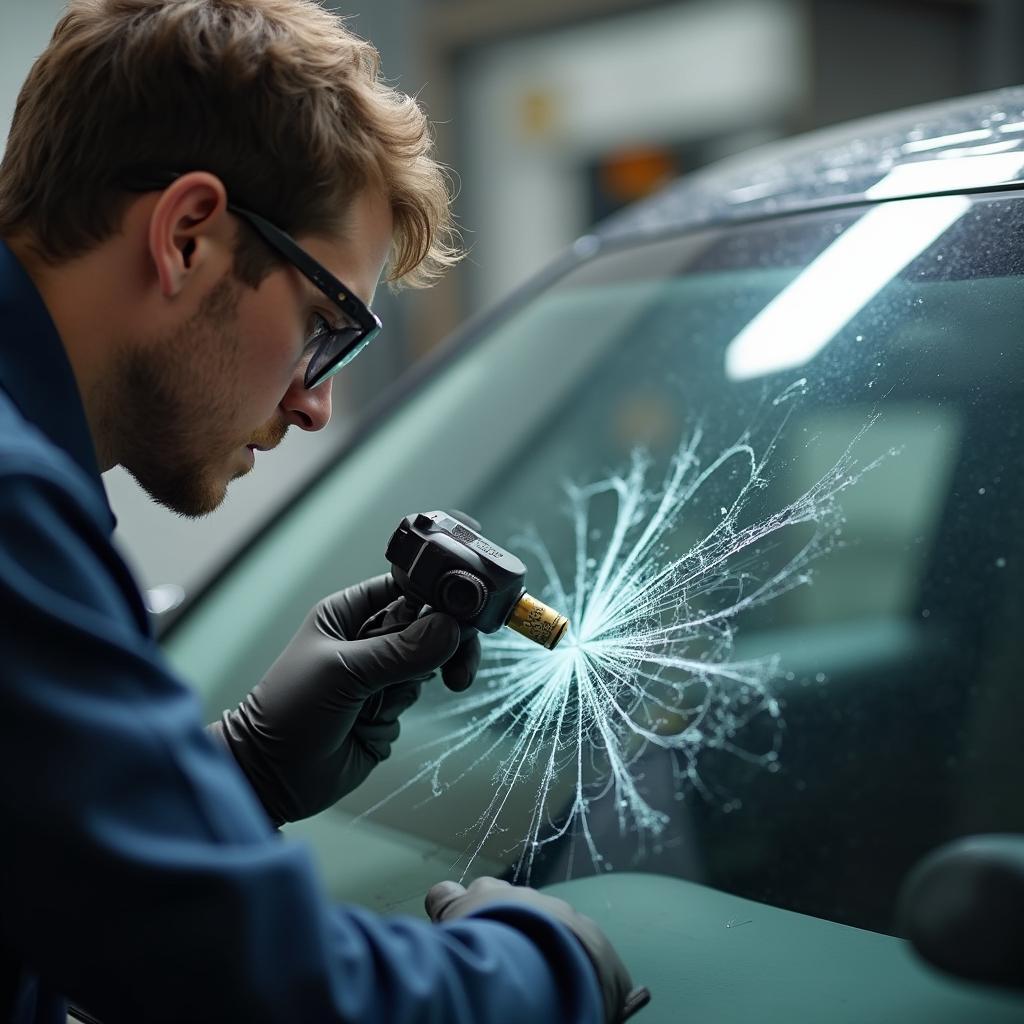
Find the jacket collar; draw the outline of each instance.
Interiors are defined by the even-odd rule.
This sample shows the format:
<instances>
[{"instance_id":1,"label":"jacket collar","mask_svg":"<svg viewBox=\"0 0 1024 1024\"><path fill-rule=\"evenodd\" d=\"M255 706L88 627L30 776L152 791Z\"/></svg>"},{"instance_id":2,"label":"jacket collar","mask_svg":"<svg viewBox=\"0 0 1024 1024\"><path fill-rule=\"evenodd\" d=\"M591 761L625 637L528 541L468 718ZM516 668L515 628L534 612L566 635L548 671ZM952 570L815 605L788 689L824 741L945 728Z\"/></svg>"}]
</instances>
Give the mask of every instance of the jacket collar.
<instances>
[{"instance_id":1,"label":"jacket collar","mask_svg":"<svg viewBox=\"0 0 1024 1024\"><path fill-rule=\"evenodd\" d=\"M6 243L0 240L0 383L25 417L47 436L49 440L68 454L99 489L107 503L93 443L80 393L62 341L35 285Z\"/></svg>"}]
</instances>

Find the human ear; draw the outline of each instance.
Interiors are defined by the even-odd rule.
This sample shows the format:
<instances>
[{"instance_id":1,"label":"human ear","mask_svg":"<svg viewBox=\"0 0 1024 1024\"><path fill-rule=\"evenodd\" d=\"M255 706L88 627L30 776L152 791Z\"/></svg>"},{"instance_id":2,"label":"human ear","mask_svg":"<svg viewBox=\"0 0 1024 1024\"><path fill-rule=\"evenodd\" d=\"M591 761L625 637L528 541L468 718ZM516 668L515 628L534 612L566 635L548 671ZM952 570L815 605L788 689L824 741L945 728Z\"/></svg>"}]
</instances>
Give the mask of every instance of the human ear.
<instances>
[{"instance_id":1,"label":"human ear","mask_svg":"<svg viewBox=\"0 0 1024 1024\"><path fill-rule=\"evenodd\" d=\"M227 214L227 191L220 179L211 173L196 171L181 175L163 191L150 215L148 238L149 251L162 295L167 298L178 297L191 280L203 275L209 264L230 251L231 234Z\"/></svg>"}]
</instances>

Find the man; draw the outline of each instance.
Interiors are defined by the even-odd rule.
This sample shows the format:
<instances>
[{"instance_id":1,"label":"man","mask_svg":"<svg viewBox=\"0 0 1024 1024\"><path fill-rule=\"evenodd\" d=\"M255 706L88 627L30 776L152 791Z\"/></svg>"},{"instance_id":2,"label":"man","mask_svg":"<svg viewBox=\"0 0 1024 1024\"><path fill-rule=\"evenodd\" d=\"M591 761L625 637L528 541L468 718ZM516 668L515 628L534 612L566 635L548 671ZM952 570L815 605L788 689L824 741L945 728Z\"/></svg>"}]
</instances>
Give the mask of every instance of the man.
<instances>
[{"instance_id":1,"label":"man","mask_svg":"<svg viewBox=\"0 0 1024 1024\"><path fill-rule=\"evenodd\" d=\"M401 714L434 669L456 690L470 684L479 656L478 641L441 613L420 615L383 576L324 599L242 705L204 731L196 701L161 658L133 580L109 542L113 521L98 474L123 464L157 500L185 515L202 515L221 503L230 480L252 469L254 450L274 447L290 427L320 430L330 416L331 376L371 338L379 325L368 306L380 275L423 285L453 260L447 190L417 104L380 82L375 52L309 0L74 0L21 91L0 174L0 800L5 829L0 860L0 1013L14 1022L63 1022L66 998L104 1022L614 1021L622 1015L629 977L602 933L561 901L491 879L435 885L426 902L433 924L330 905L304 848L280 841L272 826L315 813L354 787L391 748Z\"/></svg>"}]
</instances>

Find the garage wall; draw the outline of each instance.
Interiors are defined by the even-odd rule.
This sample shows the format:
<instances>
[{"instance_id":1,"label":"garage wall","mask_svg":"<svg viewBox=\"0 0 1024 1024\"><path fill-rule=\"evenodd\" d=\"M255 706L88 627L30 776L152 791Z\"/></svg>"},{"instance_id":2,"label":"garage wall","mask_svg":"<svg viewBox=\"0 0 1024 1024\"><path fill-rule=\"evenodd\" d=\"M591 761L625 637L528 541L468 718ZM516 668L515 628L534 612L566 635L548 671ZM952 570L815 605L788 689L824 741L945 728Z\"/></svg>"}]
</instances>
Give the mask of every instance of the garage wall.
<instances>
[{"instance_id":1,"label":"garage wall","mask_svg":"<svg viewBox=\"0 0 1024 1024\"><path fill-rule=\"evenodd\" d=\"M473 228L473 309L493 303L541 267L585 229L593 218L586 169L606 153L637 145L672 146L700 140L744 137L757 143L795 119L811 88L804 6L796 0L694 0L688 3L669 4L592 23L483 46L467 55L460 67L461 114L455 123L463 141L466 220Z\"/></svg>"},{"instance_id":2,"label":"garage wall","mask_svg":"<svg viewBox=\"0 0 1024 1024\"><path fill-rule=\"evenodd\" d=\"M18 91L34 60L45 47L64 5L63 0L0 0L0 127L2 131L0 152L4 147Z\"/></svg>"}]
</instances>

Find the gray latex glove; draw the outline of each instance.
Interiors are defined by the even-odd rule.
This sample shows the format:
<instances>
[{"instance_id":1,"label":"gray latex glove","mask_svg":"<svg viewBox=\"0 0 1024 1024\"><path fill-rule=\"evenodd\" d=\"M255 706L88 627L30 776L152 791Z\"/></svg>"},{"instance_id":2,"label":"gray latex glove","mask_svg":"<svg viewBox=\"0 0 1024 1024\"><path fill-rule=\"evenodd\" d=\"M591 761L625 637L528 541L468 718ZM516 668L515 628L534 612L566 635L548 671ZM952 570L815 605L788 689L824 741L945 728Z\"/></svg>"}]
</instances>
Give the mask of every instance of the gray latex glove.
<instances>
[{"instance_id":1,"label":"gray latex glove","mask_svg":"<svg viewBox=\"0 0 1024 1024\"><path fill-rule=\"evenodd\" d=\"M458 691L470 686L480 661L479 635L443 613L430 612L418 618L421 607L403 597L391 575L382 575L327 597L312 610L287 647L260 682L236 709L227 711L208 730L227 744L275 825L308 817L326 808L357 787L389 752L399 733L399 716L418 698L422 682L440 666L446 686Z\"/></svg>"},{"instance_id":2,"label":"gray latex glove","mask_svg":"<svg viewBox=\"0 0 1024 1024\"><path fill-rule=\"evenodd\" d=\"M641 990L634 990L628 971L608 939L594 921L579 913L566 901L524 886L514 886L505 881L490 877L482 877L473 881L467 888L454 881L444 881L433 886L426 895L425 907L432 921L437 923L455 920L494 903L515 903L524 905L547 915L569 928L580 942L595 968L604 1003L606 1024L618 1024L630 1014Z\"/></svg>"}]
</instances>

